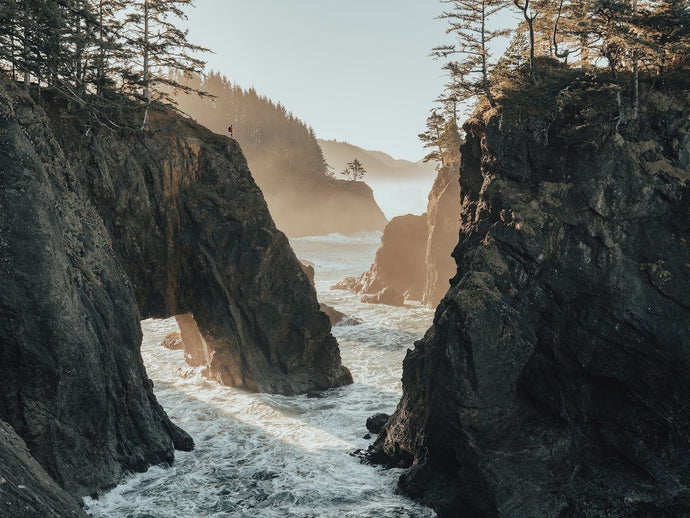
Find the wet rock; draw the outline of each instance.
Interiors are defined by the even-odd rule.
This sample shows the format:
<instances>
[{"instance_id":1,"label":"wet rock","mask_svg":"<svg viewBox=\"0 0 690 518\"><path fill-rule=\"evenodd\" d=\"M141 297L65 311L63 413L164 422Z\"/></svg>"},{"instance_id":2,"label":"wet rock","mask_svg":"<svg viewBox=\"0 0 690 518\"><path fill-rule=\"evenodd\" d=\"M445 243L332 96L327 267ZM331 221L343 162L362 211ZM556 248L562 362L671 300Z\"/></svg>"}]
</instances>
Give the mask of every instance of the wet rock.
<instances>
[{"instance_id":1,"label":"wet rock","mask_svg":"<svg viewBox=\"0 0 690 518\"><path fill-rule=\"evenodd\" d=\"M372 437L372 435L368 433L363 436L363 439L370 440Z\"/></svg>"},{"instance_id":2,"label":"wet rock","mask_svg":"<svg viewBox=\"0 0 690 518\"><path fill-rule=\"evenodd\" d=\"M324 398L324 394L321 392L311 391L307 393L307 397L311 398L315 398L319 399Z\"/></svg>"},{"instance_id":3,"label":"wet rock","mask_svg":"<svg viewBox=\"0 0 690 518\"><path fill-rule=\"evenodd\" d=\"M306 275L309 282L313 286L315 286L315 266L312 262L305 260L299 258L301 268L305 275Z\"/></svg>"},{"instance_id":4,"label":"wet rock","mask_svg":"<svg viewBox=\"0 0 690 518\"><path fill-rule=\"evenodd\" d=\"M362 302L366 303L383 304L395 306L404 306L405 299L404 295L389 287L385 287L375 294L373 295L366 295L361 298Z\"/></svg>"},{"instance_id":5,"label":"wet rock","mask_svg":"<svg viewBox=\"0 0 690 518\"><path fill-rule=\"evenodd\" d=\"M178 332L174 332L167 335L161 343L161 346L167 349L176 350L184 350L184 343L181 334Z\"/></svg>"},{"instance_id":6,"label":"wet rock","mask_svg":"<svg viewBox=\"0 0 690 518\"><path fill-rule=\"evenodd\" d=\"M32 457L25 444L8 424L0 421L0 516L11 518L86 518L86 514L75 499L61 488L55 482L37 461Z\"/></svg>"},{"instance_id":7,"label":"wet rock","mask_svg":"<svg viewBox=\"0 0 690 518\"><path fill-rule=\"evenodd\" d=\"M505 107L467 122L461 169L461 232L454 254L458 271L436 311L433 325L404 360L402 400L369 454L373 461L396 465L402 461L410 469L400 478L399 487L406 494L436 509L440 517L471 516L513 518L689 516L690 512L690 408L685 402L690 391L690 326L688 246L690 239L690 169L682 167L684 152L666 144L690 128L688 100L656 92L644 101L636 127L622 128L618 137L605 115L608 104L591 106L590 98L564 102L544 119L518 114Z\"/></svg>"},{"instance_id":8,"label":"wet rock","mask_svg":"<svg viewBox=\"0 0 690 518\"><path fill-rule=\"evenodd\" d=\"M390 415L383 413L379 413L374 415L367 418L366 426L370 433L379 434L383 427L390 418Z\"/></svg>"},{"instance_id":9,"label":"wet rock","mask_svg":"<svg viewBox=\"0 0 690 518\"><path fill-rule=\"evenodd\" d=\"M335 325L339 323L348 318L347 315L326 304L322 303L320 305L320 310L328 316L331 323L331 325Z\"/></svg>"}]
</instances>

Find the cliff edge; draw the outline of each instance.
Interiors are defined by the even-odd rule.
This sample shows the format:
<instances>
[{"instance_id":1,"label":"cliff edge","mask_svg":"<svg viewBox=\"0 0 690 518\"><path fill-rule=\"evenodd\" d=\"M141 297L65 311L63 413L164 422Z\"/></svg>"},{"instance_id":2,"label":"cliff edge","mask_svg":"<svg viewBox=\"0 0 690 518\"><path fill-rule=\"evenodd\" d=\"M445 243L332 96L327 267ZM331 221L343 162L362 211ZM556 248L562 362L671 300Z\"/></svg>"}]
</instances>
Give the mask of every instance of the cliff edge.
<instances>
[{"instance_id":1,"label":"cliff edge","mask_svg":"<svg viewBox=\"0 0 690 518\"><path fill-rule=\"evenodd\" d=\"M690 515L690 409L684 401L690 388L690 308L686 299L690 286L690 97L650 91L638 119L617 129L615 103L610 95L573 84L562 91L552 106L536 114L505 102L502 108L480 112L466 124L460 176L461 229L456 249L457 273L436 312L432 327L404 360L403 398L372 449L373 460L410 467L398 484L405 493L436 509L441 517L629 517Z\"/></svg>"},{"instance_id":2,"label":"cliff edge","mask_svg":"<svg viewBox=\"0 0 690 518\"><path fill-rule=\"evenodd\" d=\"M43 93L40 106L5 77L0 80L0 403L0 419L9 423L47 473L73 496L84 496L115 484L124 472L145 470L149 465L172 462L174 449L191 450L194 441L172 423L157 402L140 356L141 318L177 315L191 324L181 331L199 335L204 350L188 351L189 357L206 365L211 376L221 382L251 390L292 393L323 389L351 382L349 371L344 367L327 316L320 312L316 296L283 234L277 231L237 144L190 121L163 111L155 113L151 131L136 133L113 130L84 118L79 109Z\"/></svg>"}]
</instances>

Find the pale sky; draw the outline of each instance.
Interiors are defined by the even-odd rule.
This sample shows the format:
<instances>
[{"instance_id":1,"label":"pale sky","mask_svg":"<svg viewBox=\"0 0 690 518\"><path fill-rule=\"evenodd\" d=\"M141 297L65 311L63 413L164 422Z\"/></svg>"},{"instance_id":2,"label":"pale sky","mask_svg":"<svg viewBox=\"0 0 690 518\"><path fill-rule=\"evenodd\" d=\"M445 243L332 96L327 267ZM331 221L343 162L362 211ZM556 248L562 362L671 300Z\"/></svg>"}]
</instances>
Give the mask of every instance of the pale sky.
<instances>
[{"instance_id":1,"label":"pale sky","mask_svg":"<svg viewBox=\"0 0 690 518\"><path fill-rule=\"evenodd\" d=\"M343 140L365 148L384 151L397 158L416 160L423 158L424 152L417 135L424 130L429 111L447 80L439 62L429 57L432 48L443 41L446 22L434 19L444 7L438 0L196 0L196 7L188 11L189 41L213 49L215 53L206 56L209 68L217 70L242 87L255 87L258 92L280 102L295 115L313 127L318 138Z\"/></svg>"}]
</instances>

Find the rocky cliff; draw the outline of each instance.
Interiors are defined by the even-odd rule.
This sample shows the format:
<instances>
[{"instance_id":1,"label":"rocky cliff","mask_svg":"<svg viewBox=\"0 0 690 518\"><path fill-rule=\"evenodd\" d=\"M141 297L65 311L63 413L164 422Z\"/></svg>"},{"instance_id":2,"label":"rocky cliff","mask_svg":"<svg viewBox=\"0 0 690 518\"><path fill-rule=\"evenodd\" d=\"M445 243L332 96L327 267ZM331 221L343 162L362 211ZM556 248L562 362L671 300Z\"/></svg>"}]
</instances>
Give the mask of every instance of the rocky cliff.
<instances>
[{"instance_id":1,"label":"rocky cliff","mask_svg":"<svg viewBox=\"0 0 690 518\"><path fill-rule=\"evenodd\" d=\"M19 438L11 427L0 420L0 516L11 518L87 518L86 514L75 500L57 484L31 455L23 441Z\"/></svg>"},{"instance_id":2,"label":"rocky cliff","mask_svg":"<svg viewBox=\"0 0 690 518\"><path fill-rule=\"evenodd\" d=\"M115 483L124 471L147 469L149 465L173 461L174 448L189 450L192 446L191 438L172 424L156 400L140 356L141 331L134 291L115 255L109 233L50 129L44 111L4 79L0 84L0 287L0 418L11 425L50 476L73 495L86 495Z\"/></svg>"},{"instance_id":3,"label":"rocky cliff","mask_svg":"<svg viewBox=\"0 0 690 518\"><path fill-rule=\"evenodd\" d=\"M383 290L397 294L399 299L421 300L425 305L436 306L448 289L448 281L455 273L455 263L451 254L454 245L457 241L459 190L457 167L442 167L438 173L428 198L427 212L419 216L410 214L393 218L385 227L380 245L371 268L359 277L350 277L335 285L332 289L345 289L366 295L362 300L375 302L382 298L378 294Z\"/></svg>"},{"instance_id":4,"label":"rocky cliff","mask_svg":"<svg viewBox=\"0 0 690 518\"><path fill-rule=\"evenodd\" d=\"M455 262L451 254L453 248L457 240L459 221L459 208L460 190L458 174L458 164L441 167L438 173L428 197L427 213L427 238L425 249L424 274L425 275L422 302L429 306L436 306L448 290L450 278L454 276L456 268Z\"/></svg>"},{"instance_id":5,"label":"rocky cliff","mask_svg":"<svg viewBox=\"0 0 690 518\"><path fill-rule=\"evenodd\" d=\"M467 140L461 151L461 231L455 252L458 270L447 295L438 306L432 327L404 360L403 398L372 450L374 460L411 467L400 479L401 490L438 510L440 517L690 517L690 407L685 403L690 386L690 248L690 96L649 93L638 120L617 126L613 96L574 84L533 113L505 102L501 109L481 112L466 124Z\"/></svg>"},{"instance_id":6,"label":"rocky cliff","mask_svg":"<svg viewBox=\"0 0 690 518\"><path fill-rule=\"evenodd\" d=\"M386 226L381 239L381 245L376 253L374 262L368 271L357 278L353 277L347 278L336 285L331 289L346 289L368 295L376 294L387 288L402 296L413 299L421 299L424 289L424 276L425 246L427 239L427 232L426 213L420 216L410 214L393 218Z\"/></svg>"},{"instance_id":7,"label":"rocky cliff","mask_svg":"<svg viewBox=\"0 0 690 518\"><path fill-rule=\"evenodd\" d=\"M3 78L0 92L0 418L10 424L52 478L73 495L87 495L115 483L124 472L172 461L174 448L189 450L194 446L190 437L172 424L155 399L140 356L141 317L187 315L203 339L208 370L219 381L248 389L289 393L322 389L352 381L343 365L326 315L318 311L316 296L283 234L277 231L237 144L186 120L166 113L156 113L152 131L137 134L114 131L94 123L89 129L79 110L45 96L41 107Z\"/></svg>"},{"instance_id":8,"label":"rocky cliff","mask_svg":"<svg viewBox=\"0 0 690 518\"><path fill-rule=\"evenodd\" d=\"M319 311L317 299L284 234L275 227L260 189L256 186L237 142L216 134L189 120L163 113L154 114L153 131L142 135L123 135L96 129L88 139L79 139L78 122L60 110L50 118L54 130L113 239L114 248L134 288L142 318L190 314L192 330L182 329L183 336L200 332L204 348L191 351L195 364L208 364L208 374L219 382L248 390L289 394L338 386L351 381L350 373L342 366L337 342L330 333L329 319Z\"/></svg>"}]
</instances>

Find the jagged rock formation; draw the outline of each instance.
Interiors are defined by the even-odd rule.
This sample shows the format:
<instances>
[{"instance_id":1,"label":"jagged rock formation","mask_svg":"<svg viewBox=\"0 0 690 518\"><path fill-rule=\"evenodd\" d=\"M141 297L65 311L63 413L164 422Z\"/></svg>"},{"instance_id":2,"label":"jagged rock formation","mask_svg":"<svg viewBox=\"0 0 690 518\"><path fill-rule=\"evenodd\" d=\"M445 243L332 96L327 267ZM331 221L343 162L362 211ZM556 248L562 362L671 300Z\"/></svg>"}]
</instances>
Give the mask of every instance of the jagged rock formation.
<instances>
[{"instance_id":1,"label":"jagged rock formation","mask_svg":"<svg viewBox=\"0 0 690 518\"><path fill-rule=\"evenodd\" d=\"M135 296L127 277L117 260L107 230L51 131L44 112L6 80L0 82L0 418L11 425L50 476L73 495L84 496L115 483L123 472L145 470L149 465L173 461L174 448L189 450L193 445L191 438L171 422L156 401L140 357L141 332Z\"/></svg>"},{"instance_id":2,"label":"jagged rock formation","mask_svg":"<svg viewBox=\"0 0 690 518\"><path fill-rule=\"evenodd\" d=\"M459 210L460 190L458 170L458 164L442 167L439 171L428 197L427 213L427 240L426 244L424 290L421 302L434 308L448 291L450 278L454 276L456 269L455 261L450 253L456 242L459 228Z\"/></svg>"},{"instance_id":3,"label":"jagged rock formation","mask_svg":"<svg viewBox=\"0 0 690 518\"><path fill-rule=\"evenodd\" d=\"M124 471L141 471L153 464L172 462L174 449L192 449L192 438L172 424L156 400L140 356L141 318L191 314L204 340L208 371L216 380L248 389L291 393L323 389L352 381L343 365L328 322L284 235L275 228L258 187L253 181L238 145L180 117L161 112L154 116L155 131L139 134L119 133L94 124L85 135L85 121L77 111L45 95L42 109L4 77L0 86L0 418L10 424L52 478L74 496L90 494L116 483Z\"/></svg>"},{"instance_id":4,"label":"jagged rock formation","mask_svg":"<svg viewBox=\"0 0 690 518\"><path fill-rule=\"evenodd\" d=\"M115 135L109 131L95 131L86 143L76 146L76 129L62 116L51 117L54 128L113 238L114 247L132 283L143 318L191 314L203 339L203 351L189 355L208 366L207 374L218 382L252 391L292 394L342 385L351 381L350 373L342 366L337 342L330 333L330 322L318 309L318 302L284 234L276 229L262 195L253 180L238 144L189 120L159 112L153 123L157 130L143 135ZM186 344L186 330L180 328Z\"/></svg>"},{"instance_id":5,"label":"jagged rock formation","mask_svg":"<svg viewBox=\"0 0 690 518\"><path fill-rule=\"evenodd\" d=\"M333 286L333 289L349 289L358 293L369 295L375 295L385 288L411 299L421 299L424 289L424 274L425 246L427 238L426 214L419 216L409 214L393 218L386 226L381 239L381 245L377 251L374 262L368 271L357 278L350 277Z\"/></svg>"},{"instance_id":6,"label":"jagged rock formation","mask_svg":"<svg viewBox=\"0 0 690 518\"><path fill-rule=\"evenodd\" d=\"M184 350L184 343L180 332L174 332L167 335L161 343L161 346L167 349L176 350Z\"/></svg>"},{"instance_id":7,"label":"jagged rock formation","mask_svg":"<svg viewBox=\"0 0 690 518\"><path fill-rule=\"evenodd\" d=\"M376 303L383 299L390 300L404 298L420 300L426 305L436 306L448 289L448 281L455 273L455 263L451 255L452 249L457 240L459 191L457 167L443 167L438 173L429 196L427 212L419 216L410 214L393 218L385 228L380 245L371 268L358 278L354 277L347 278L333 286L333 289L345 289L364 294L363 301ZM377 295L386 288L389 292L398 294L394 299Z\"/></svg>"},{"instance_id":8,"label":"jagged rock formation","mask_svg":"<svg viewBox=\"0 0 690 518\"><path fill-rule=\"evenodd\" d=\"M374 294L362 296L361 301L365 303L378 304L382 304L394 306L404 306L405 300L405 296L391 287L385 287Z\"/></svg>"},{"instance_id":9,"label":"jagged rock formation","mask_svg":"<svg viewBox=\"0 0 690 518\"><path fill-rule=\"evenodd\" d=\"M508 105L467 122L461 170L461 233L454 255L459 266L450 290L437 309L433 325L404 360L403 399L374 446L373 460L412 467L400 479L401 490L437 510L440 517L690 517L690 407L685 403L690 387L690 248L690 119L690 99L650 92L638 122L615 130L615 103L609 97L578 91L575 85L551 112L529 116Z\"/></svg>"},{"instance_id":10,"label":"jagged rock formation","mask_svg":"<svg viewBox=\"0 0 690 518\"><path fill-rule=\"evenodd\" d=\"M58 486L55 482L32 456L21 439L8 424L0 421L0 516L15 518L86 518L87 516L73 497Z\"/></svg>"}]
</instances>

